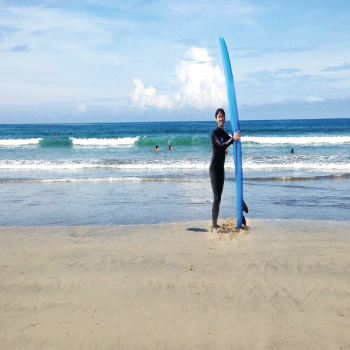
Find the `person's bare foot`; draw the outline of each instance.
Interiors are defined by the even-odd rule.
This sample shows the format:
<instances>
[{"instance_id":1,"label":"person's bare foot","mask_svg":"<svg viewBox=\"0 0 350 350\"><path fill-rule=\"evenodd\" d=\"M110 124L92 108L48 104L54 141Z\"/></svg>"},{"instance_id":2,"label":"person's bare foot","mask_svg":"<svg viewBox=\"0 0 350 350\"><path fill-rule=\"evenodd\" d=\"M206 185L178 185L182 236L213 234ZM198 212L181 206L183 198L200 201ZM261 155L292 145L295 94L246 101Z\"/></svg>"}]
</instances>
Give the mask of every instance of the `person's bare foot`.
<instances>
[{"instance_id":1,"label":"person's bare foot","mask_svg":"<svg viewBox=\"0 0 350 350\"><path fill-rule=\"evenodd\" d=\"M215 227L213 227L212 230L213 235L217 235L218 233L217 232L217 228Z\"/></svg>"}]
</instances>

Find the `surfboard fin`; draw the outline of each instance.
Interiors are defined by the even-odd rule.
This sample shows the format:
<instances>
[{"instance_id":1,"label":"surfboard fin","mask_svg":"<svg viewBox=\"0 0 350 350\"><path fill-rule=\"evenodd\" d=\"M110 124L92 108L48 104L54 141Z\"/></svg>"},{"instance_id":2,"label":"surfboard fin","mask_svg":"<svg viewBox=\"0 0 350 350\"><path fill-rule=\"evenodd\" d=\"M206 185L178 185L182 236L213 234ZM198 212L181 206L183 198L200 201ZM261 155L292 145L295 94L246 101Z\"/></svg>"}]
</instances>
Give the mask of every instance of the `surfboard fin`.
<instances>
[{"instance_id":1,"label":"surfboard fin","mask_svg":"<svg viewBox=\"0 0 350 350\"><path fill-rule=\"evenodd\" d=\"M249 211L247 206L244 200L243 201L243 211L247 213L249 212L247 211Z\"/></svg>"}]
</instances>

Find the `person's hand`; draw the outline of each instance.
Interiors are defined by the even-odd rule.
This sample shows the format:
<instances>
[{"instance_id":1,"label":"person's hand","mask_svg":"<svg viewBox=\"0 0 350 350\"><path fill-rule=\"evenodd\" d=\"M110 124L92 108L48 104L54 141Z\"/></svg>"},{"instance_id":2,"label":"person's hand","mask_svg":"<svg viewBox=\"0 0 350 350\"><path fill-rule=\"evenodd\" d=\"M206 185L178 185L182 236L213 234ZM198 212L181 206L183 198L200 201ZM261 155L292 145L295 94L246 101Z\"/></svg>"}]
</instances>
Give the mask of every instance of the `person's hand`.
<instances>
[{"instance_id":1,"label":"person's hand","mask_svg":"<svg viewBox=\"0 0 350 350\"><path fill-rule=\"evenodd\" d=\"M237 139L241 138L241 135L239 130L237 133L235 128L234 136L233 137L234 141L239 140Z\"/></svg>"}]
</instances>

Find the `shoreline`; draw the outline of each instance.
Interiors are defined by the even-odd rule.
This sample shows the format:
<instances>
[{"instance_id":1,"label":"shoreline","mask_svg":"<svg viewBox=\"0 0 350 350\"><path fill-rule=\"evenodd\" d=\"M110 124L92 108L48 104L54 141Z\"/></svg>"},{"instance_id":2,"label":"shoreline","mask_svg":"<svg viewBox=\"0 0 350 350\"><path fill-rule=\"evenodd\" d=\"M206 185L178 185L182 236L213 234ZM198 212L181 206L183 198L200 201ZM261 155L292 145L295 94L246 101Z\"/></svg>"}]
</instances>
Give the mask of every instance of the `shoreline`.
<instances>
[{"instance_id":1,"label":"shoreline","mask_svg":"<svg viewBox=\"0 0 350 350\"><path fill-rule=\"evenodd\" d=\"M132 349L241 349L350 348L350 306L350 222L278 219L248 220L248 230L241 230L239 235L225 234L214 237L209 231L210 221L117 226L54 226L0 227L1 260L0 267L0 341L3 350L10 349Z\"/></svg>"},{"instance_id":2,"label":"shoreline","mask_svg":"<svg viewBox=\"0 0 350 350\"><path fill-rule=\"evenodd\" d=\"M151 223L131 224L117 224L95 225L90 224L86 225L44 225L40 226L36 225L26 225L0 226L0 233L1 235L1 230L15 228L36 228L40 229L45 228L91 228L99 228L138 227L152 226L165 225L170 225L191 224L195 223L202 224L206 223L209 228L210 226L211 220L193 220L189 221L169 222L164 222L149 224ZM249 223L270 221L275 222L279 221L294 222L324 222L345 224L348 223L350 224L350 220L346 220L312 219L306 219L284 218L266 218L262 219L260 218L256 218L252 219L246 218L247 222L247 227L250 227ZM223 222L226 220L236 220L233 218L226 218L224 219L218 219L218 222Z\"/></svg>"}]
</instances>

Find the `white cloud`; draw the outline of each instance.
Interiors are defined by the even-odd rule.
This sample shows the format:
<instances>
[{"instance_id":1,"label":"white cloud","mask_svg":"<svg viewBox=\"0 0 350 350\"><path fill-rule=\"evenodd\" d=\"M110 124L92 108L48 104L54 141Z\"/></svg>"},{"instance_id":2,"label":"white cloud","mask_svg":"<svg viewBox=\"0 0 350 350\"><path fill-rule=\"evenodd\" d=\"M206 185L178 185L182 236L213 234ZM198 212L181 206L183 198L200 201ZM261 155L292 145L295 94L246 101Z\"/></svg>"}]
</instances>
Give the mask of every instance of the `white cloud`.
<instances>
[{"instance_id":1,"label":"white cloud","mask_svg":"<svg viewBox=\"0 0 350 350\"><path fill-rule=\"evenodd\" d=\"M131 98L133 105L141 108L154 107L162 109L168 109L173 107L173 101L170 96L164 95L158 95L156 89L152 86L145 88L144 84L139 80L141 79L134 78L132 83L136 86L131 95Z\"/></svg>"},{"instance_id":2,"label":"white cloud","mask_svg":"<svg viewBox=\"0 0 350 350\"><path fill-rule=\"evenodd\" d=\"M131 94L132 105L141 108L155 107L161 109L179 109L188 107L192 107L196 109L203 109L217 107L227 103L227 99L225 81L224 75L219 66L213 66L212 61L212 57L210 57L206 48L191 47L185 54L186 60L181 60L178 66L175 67L174 78L172 82L176 88L177 93L159 95L154 87L151 86L146 88L140 79L134 78L133 81L135 88Z\"/></svg>"},{"instance_id":3,"label":"white cloud","mask_svg":"<svg viewBox=\"0 0 350 350\"><path fill-rule=\"evenodd\" d=\"M322 101L322 99L320 98L312 97L308 97L306 101L309 102L313 102Z\"/></svg>"},{"instance_id":4,"label":"white cloud","mask_svg":"<svg viewBox=\"0 0 350 350\"><path fill-rule=\"evenodd\" d=\"M120 71L119 64L125 64L126 60L122 47L114 45L113 32L130 27L126 20L121 19L101 18L85 12L71 11L60 8L36 6L3 8L0 2L0 63L0 104L31 104L50 103L60 101L62 96L77 103L93 99L114 98L117 90L118 97L125 97L125 92L121 85L116 87L115 80L110 79ZM130 81L129 74L126 79Z\"/></svg>"},{"instance_id":5,"label":"white cloud","mask_svg":"<svg viewBox=\"0 0 350 350\"><path fill-rule=\"evenodd\" d=\"M84 113L85 112L87 108L85 104L79 104L77 108L76 112L80 114L80 113Z\"/></svg>"}]
</instances>

